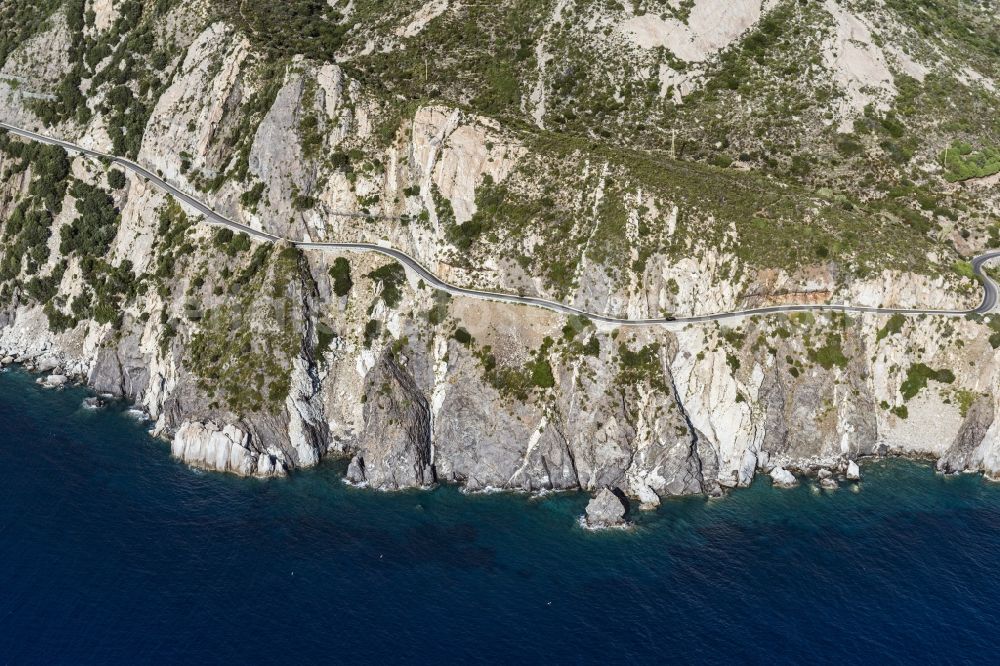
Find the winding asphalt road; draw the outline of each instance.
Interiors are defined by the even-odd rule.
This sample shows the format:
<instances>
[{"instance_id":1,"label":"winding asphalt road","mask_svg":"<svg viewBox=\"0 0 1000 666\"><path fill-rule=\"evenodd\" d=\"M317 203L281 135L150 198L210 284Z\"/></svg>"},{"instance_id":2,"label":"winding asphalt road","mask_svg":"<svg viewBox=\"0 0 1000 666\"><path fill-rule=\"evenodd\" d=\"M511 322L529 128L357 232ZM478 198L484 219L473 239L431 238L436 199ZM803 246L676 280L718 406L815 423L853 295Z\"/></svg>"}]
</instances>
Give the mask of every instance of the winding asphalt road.
<instances>
[{"instance_id":1,"label":"winding asphalt road","mask_svg":"<svg viewBox=\"0 0 1000 666\"><path fill-rule=\"evenodd\" d=\"M992 312L998 304L998 286L983 270L983 265L989 260L1000 257L1000 249L990 251L975 257L972 261L973 272L979 278L984 290L983 300L979 306L971 310L946 310L891 308L829 304L779 305L706 315L641 319L630 319L589 312L558 302L530 296L522 296L460 287L447 283L422 265L413 257L397 249L368 243L299 242L255 229L222 216L197 199L178 189L136 162L83 147L72 143L0 122L0 128L23 138L61 147L70 152L111 162L131 171L204 215L208 221L265 241L274 242L285 240L302 250L376 252L394 259L409 268L427 283L450 294L493 301L534 306L569 315L581 315L597 322L622 326L646 326L715 321L757 315L820 311L854 313L963 316L968 314Z\"/></svg>"}]
</instances>

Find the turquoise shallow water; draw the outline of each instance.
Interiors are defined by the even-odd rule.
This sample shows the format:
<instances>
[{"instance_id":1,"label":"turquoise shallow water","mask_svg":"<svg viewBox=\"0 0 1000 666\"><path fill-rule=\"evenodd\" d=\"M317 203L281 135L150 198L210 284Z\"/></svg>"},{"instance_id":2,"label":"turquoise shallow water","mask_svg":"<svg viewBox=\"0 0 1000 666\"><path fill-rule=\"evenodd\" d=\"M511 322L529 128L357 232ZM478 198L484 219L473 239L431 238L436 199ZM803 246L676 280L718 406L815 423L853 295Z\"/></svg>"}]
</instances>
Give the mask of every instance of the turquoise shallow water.
<instances>
[{"instance_id":1,"label":"turquoise shallow water","mask_svg":"<svg viewBox=\"0 0 1000 666\"><path fill-rule=\"evenodd\" d=\"M465 495L453 488L389 494L358 490L339 482L343 465L333 464L268 483L196 472L170 459L167 445L150 437L118 407L94 413L80 408L84 390L45 391L17 371L0 375L0 663L164 663L435 662L706 663L807 661L815 663L993 662L1000 629L1000 488L974 475L943 479L926 464L898 460L867 464L861 491L816 495L807 487L779 492L764 481L719 500L684 499L642 516L631 533L590 534L576 525L587 498L572 492L538 499L516 494Z\"/></svg>"}]
</instances>

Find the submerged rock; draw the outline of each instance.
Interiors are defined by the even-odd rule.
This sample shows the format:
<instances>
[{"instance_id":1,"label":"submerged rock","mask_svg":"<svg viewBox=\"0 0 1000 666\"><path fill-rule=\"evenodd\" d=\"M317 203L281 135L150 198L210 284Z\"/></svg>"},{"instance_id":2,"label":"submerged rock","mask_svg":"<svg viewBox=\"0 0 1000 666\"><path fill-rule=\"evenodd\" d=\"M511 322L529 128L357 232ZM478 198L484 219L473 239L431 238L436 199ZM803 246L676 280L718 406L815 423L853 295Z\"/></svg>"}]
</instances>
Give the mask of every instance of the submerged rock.
<instances>
[{"instance_id":1,"label":"submerged rock","mask_svg":"<svg viewBox=\"0 0 1000 666\"><path fill-rule=\"evenodd\" d=\"M628 503L620 490L606 487L599 491L595 497L587 504L585 518L586 526L592 529L602 529L625 526L627 523Z\"/></svg>"},{"instance_id":2,"label":"submerged rock","mask_svg":"<svg viewBox=\"0 0 1000 666\"><path fill-rule=\"evenodd\" d=\"M820 486L825 490L836 490L839 488L839 484L835 478L831 476L824 477L820 481Z\"/></svg>"},{"instance_id":3,"label":"submerged rock","mask_svg":"<svg viewBox=\"0 0 1000 666\"><path fill-rule=\"evenodd\" d=\"M94 396L84 399L82 405L84 408L93 410L100 409L106 406L106 404L101 398Z\"/></svg>"},{"instance_id":4,"label":"submerged rock","mask_svg":"<svg viewBox=\"0 0 1000 666\"><path fill-rule=\"evenodd\" d=\"M772 483L775 487L786 488L794 487L798 485L798 481L792 473L782 467L779 466L772 469L770 473Z\"/></svg>"}]
</instances>

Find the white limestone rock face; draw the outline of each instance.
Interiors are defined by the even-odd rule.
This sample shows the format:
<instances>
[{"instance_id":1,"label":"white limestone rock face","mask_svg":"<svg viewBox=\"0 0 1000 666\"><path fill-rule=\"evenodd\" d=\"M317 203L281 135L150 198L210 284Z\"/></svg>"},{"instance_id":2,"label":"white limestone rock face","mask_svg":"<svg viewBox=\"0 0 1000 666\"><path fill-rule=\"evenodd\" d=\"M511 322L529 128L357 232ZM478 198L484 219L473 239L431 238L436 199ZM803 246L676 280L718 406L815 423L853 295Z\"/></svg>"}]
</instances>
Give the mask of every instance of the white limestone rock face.
<instances>
[{"instance_id":1,"label":"white limestone rock face","mask_svg":"<svg viewBox=\"0 0 1000 666\"><path fill-rule=\"evenodd\" d=\"M176 432L171 447L171 452L173 456L193 466L216 471L230 472L243 476L256 476L260 477L279 476L285 473L284 466L268 453L260 454L251 448L250 435L231 423L221 427L213 422L185 421Z\"/></svg>"},{"instance_id":2,"label":"white limestone rock face","mask_svg":"<svg viewBox=\"0 0 1000 666\"><path fill-rule=\"evenodd\" d=\"M679 58L687 62L703 62L713 54L729 45L758 21L762 12L763 0L732 0L725 2L714 0L695 0L686 23L672 18L665 19L656 14L644 14L627 19L618 27L619 31L637 46L644 49L666 48Z\"/></svg>"},{"instance_id":3,"label":"white limestone rock face","mask_svg":"<svg viewBox=\"0 0 1000 666\"><path fill-rule=\"evenodd\" d=\"M718 460L718 483L725 487L748 486L752 480L757 466L757 458L765 432L762 427L762 416L752 400L746 401L746 395L755 397L760 387L763 376L759 369L744 380L732 371L727 354L721 350L710 353L702 353L702 332L692 329L678 332L677 337L681 351L675 356L671 370L678 389L679 399L693 426L713 449Z\"/></svg>"},{"instance_id":4,"label":"white limestone rock face","mask_svg":"<svg viewBox=\"0 0 1000 666\"><path fill-rule=\"evenodd\" d=\"M111 27L118 16L119 3L114 2L114 0L88 0L87 5L87 11L92 11L94 14L93 32L100 33L105 31Z\"/></svg>"},{"instance_id":5,"label":"white limestone rock face","mask_svg":"<svg viewBox=\"0 0 1000 666\"><path fill-rule=\"evenodd\" d=\"M289 415L288 433L296 464L302 467L309 467L318 463L321 457L326 451L326 443L329 439L321 404L316 400L317 392L311 366L305 359L298 357L293 360L293 368L291 374L291 388L286 399L286 411Z\"/></svg>"},{"instance_id":6,"label":"white limestone rock face","mask_svg":"<svg viewBox=\"0 0 1000 666\"><path fill-rule=\"evenodd\" d=\"M188 181L188 175L193 172L211 177L225 165L218 163L222 155L217 154L218 138L226 112L228 100L240 91L242 66L250 51L246 38L236 35L229 26L217 22L202 32L190 47L172 83L160 97L150 118L139 155L139 162L156 166L166 179L191 191L196 191ZM189 159L191 172L182 173L182 154Z\"/></svg>"},{"instance_id":7,"label":"white limestone rock face","mask_svg":"<svg viewBox=\"0 0 1000 666\"><path fill-rule=\"evenodd\" d=\"M49 18L48 29L32 37L15 49L8 57L0 70L0 117L6 122L37 130L43 129L41 121L30 109L31 104L40 100L54 100L60 81L70 65L71 36L64 15L60 12Z\"/></svg>"},{"instance_id":8,"label":"white limestone rock face","mask_svg":"<svg viewBox=\"0 0 1000 666\"><path fill-rule=\"evenodd\" d=\"M418 35L425 27L429 23L446 11L449 5L449 0L431 0L423 4L412 16L407 24L399 26L395 31L396 36L406 39Z\"/></svg>"},{"instance_id":9,"label":"white limestone rock face","mask_svg":"<svg viewBox=\"0 0 1000 666\"><path fill-rule=\"evenodd\" d=\"M868 104L874 104L878 110L886 110L897 92L884 54L879 47L870 27L860 18L833 0L826 0L824 7L833 16L835 23L834 31L824 46L823 53L824 63L831 72L835 82L845 94L837 113L841 120L837 130L850 133L855 119Z\"/></svg>"}]
</instances>

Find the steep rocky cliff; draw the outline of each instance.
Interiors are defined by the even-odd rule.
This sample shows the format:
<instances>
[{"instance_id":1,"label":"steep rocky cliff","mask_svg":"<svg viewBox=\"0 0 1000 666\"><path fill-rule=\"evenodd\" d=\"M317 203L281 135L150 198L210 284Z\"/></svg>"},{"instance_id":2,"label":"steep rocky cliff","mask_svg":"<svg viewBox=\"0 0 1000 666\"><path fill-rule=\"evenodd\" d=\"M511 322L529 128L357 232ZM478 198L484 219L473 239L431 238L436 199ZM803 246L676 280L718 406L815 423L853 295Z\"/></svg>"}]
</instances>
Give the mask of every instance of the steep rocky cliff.
<instances>
[{"instance_id":1,"label":"steep rocky cliff","mask_svg":"<svg viewBox=\"0 0 1000 666\"><path fill-rule=\"evenodd\" d=\"M990 46L957 31L921 36L912 16L893 1L877 12L853 3L637 3L551 3L534 22L513 2L510 17L532 27L510 45L449 43L458 27L474 32L494 11L440 3L346 4L284 17L233 14L229 2L14 2L0 25L0 120L134 159L232 219L291 240L355 240L400 248L452 284L559 299L590 311L630 318L722 312L769 304L824 303L950 309L973 308L981 295L965 261L998 239L996 184L990 175L1000 134L994 120L967 115L999 101ZM375 253L335 253L260 242L210 224L131 172L6 135L0 138L0 219L3 223L0 355L68 373L144 408L177 457L200 467L266 477L315 464L328 454L349 458L348 480L384 490L453 482L471 489L621 489L648 508L666 497L747 485L758 471L840 466L865 455L933 455L943 471L979 470L1000 477L1000 442L996 430L1000 317L793 314L703 323L618 328L544 310L440 293L407 269ZM309 41L276 28L263 40L259 20L322 21ZM775 116L775 96L793 87L810 105ZM997 26L964 5L956 20L994 34ZM938 107L947 95L963 97L942 128ZM798 49L811 42L807 73L797 70Z\"/></svg>"}]
</instances>

